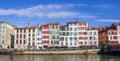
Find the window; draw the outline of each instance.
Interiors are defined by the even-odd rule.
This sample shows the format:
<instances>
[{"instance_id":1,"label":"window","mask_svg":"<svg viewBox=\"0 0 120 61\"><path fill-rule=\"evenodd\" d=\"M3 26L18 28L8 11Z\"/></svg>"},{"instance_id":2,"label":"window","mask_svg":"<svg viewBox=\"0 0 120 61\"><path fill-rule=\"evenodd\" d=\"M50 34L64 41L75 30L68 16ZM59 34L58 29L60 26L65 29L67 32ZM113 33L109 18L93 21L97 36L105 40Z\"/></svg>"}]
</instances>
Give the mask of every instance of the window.
<instances>
[{"instance_id":1,"label":"window","mask_svg":"<svg viewBox=\"0 0 120 61\"><path fill-rule=\"evenodd\" d=\"M117 39L117 36L112 37L115 39Z\"/></svg>"},{"instance_id":2,"label":"window","mask_svg":"<svg viewBox=\"0 0 120 61\"><path fill-rule=\"evenodd\" d=\"M25 39L25 35L24 33L24 37Z\"/></svg>"},{"instance_id":3,"label":"window","mask_svg":"<svg viewBox=\"0 0 120 61\"><path fill-rule=\"evenodd\" d=\"M70 45L72 45L72 42L70 42Z\"/></svg>"},{"instance_id":4,"label":"window","mask_svg":"<svg viewBox=\"0 0 120 61\"><path fill-rule=\"evenodd\" d=\"M77 31L77 27L76 28L75 26L74 31Z\"/></svg>"},{"instance_id":5,"label":"window","mask_svg":"<svg viewBox=\"0 0 120 61\"><path fill-rule=\"evenodd\" d=\"M29 40L30 42L30 37Z\"/></svg>"},{"instance_id":6,"label":"window","mask_svg":"<svg viewBox=\"0 0 120 61\"><path fill-rule=\"evenodd\" d=\"M35 32L35 29L33 29L33 32Z\"/></svg>"},{"instance_id":7,"label":"window","mask_svg":"<svg viewBox=\"0 0 120 61\"><path fill-rule=\"evenodd\" d=\"M83 44L83 42L80 42L80 44Z\"/></svg>"},{"instance_id":8,"label":"window","mask_svg":"<svg viewBox=\"0 0 120 61\"><path fill-rule=\"evenodd\" d=\"M74 41L77 41L77 37L74 37Z\"/></svg>"},{"instance_id":9,"label":"window","mask_svg":"<svg viewBox=\"0 0 120 61\"><path fill-rule=\"evenodd\" d=\"M112 40L112 36L110 36L111 41Z\"/></svg>"},{"instance_id":10,"label":"window","mask_svg":"<svg viewBox=\"0 0 120 61\"><path fill-rule=\"evenodd\" d=\"M63 46L63 42L61 42L61 46Z\"/></svg>"},{"instance_id":11,"label":"window","mask_svg":"<svg viewBox=\"0 0 120 61\"><path fill-rule=\"evenodd\" d=\"M66 36L66 40L67 42L67 38Z\"/></svg>"},{"instance_id":12,"label":"window","mask_svg":"<svg viewBox=\"0 0 120 61\"><path fill-rule=\"evenodd\" d=\"M96 40L96 37L94 37L94 40Z\"/></svg>"},{"instance_id":13,"label":"window","mask_svg":"<svg viewBox=\"0 0 120 61\"><path fill-rule=\"evenodd\" d=\"M92 40L92 37L89 37L90 40Z\"/></svg>"},{"instance_id":14,"label":"window","mask_svg":"<svg viewBox=\"0 0 120 61\"><path fill-rule=\"evenodd\" d=\"M34 33L33 36L34 38Z\"/></svg>"},{"instance_id":15,"label":"window","mask_svg":"<svg viewBox=\"0 0 120 61\"><path fill-rule=\"evenodd\" d=\"M59 32L56 30L53 32L56 34Z\"/></svg>"},{"instance_id":16,"label":"window","mask_svg":"<svg viewBox=\"0 0 120 61\"><path fill-rule=\"evenodd\" d=\"M29 33L31 31L29 28Z\"/></svg>"},{"instance_id":17,"label":"window","mask_svg":"<svg viewBox=\"0 0 120 61\"><path fill-rule=\"evenodd\" d=\"M79 35L82 35L82 32L79 32Z\"/></svg>"},{"instance_id":18,"label":"window","mask_svg":"<svg viewBox=\"0 0 120 61\"><path fill-rule=\"evenodd\" d=\"M97 44L96 40L94 43L95 44Z\"/></svg>"},{"instance_id":19,"label":"window","mask_svg":"<svg viewBox=\"0 0 120 61\"><path fill-rule=\"evenodd\" d=\"M71 40L74 38L70 37L70 41Z\"/></svg>"},{"instance_id":20,"label":"window","mask_svg":"<svg viewBox=\"0 0 120 61\"><path fill-rule=\"evenodd\" d=\"M17 34L19 31L19 29L17 29Z\"/></svg>"},{"instance_id":21,"label":"window","mask_svg":"<svg viewBox=\"0 0 120 61\"><path fill-rule=\"evenodd\" d=\"M67 26L66 28L65 26L65 30L68 30Z\"/></svg>"},{"instance_id":22,"label":"window","mask_svg":"<svg viewBox=\"0 0 120 61\"><path fill-rule=\"evenodd\" d=\"M89 35L92 35L92 32L89 32Z\"/></svg>"},{"instance_id":23,"label":"window","mask_svg":"<svg viewBox=\"0 0 120 61\"><path fill-rule=\"evenodd\" d=\"M85 40L87 40L87 37L84 37Z\"/></svg>"},{"instance_id":24,"label":"window","mask_svg":"<svg viewBox=\"0 0 120 61\"><path fill-rule=\"evenodd\" d=\"M72 31L72 27L70 27L70 31Z\"/></svg>"},{"instance_id":25,"label":"window","mask_svg":"<svg viewBox=\"0 0 120 61\"><path fill-rule=\"evenodd\" d=\"M20 40L20 44L22 44L22 40Z\"/></svg>"},{"instance_id":26,"label":"window","mask_svg":"<svg viewBox=\"0 0 120 61\"><path fill-rule=\"evenodd\" d=\"M39 40L39 38L36 39Z\"/></svg>"},{"instance_id":27,"label":"window","mask_svg":"<svg viewBox=\"0 0 120 61\"><path fill-rule=\"evenodd\" d=\"M56 24L56 30L58 28Z\"/></svg>"},{"instance_id":28,"label":"window","mask_svg":"<svg viewBox=\"0 0 120 61\"><path fill-rule=\"evenodd\" d=\"M62 40L60 41L64 41L64 37L59 38Z\"/></svg>"},{"instance_id":29,"label":"window","mask_svg":"<svg viewBox=\"0 0 120 61\"><path fill-rule=\"evenodd\" d=\"M92 44L92 41L89 43Z\"/></svg>"},{"instance_id":30,"label":"window","mask_svg":"<svg viewBox=\"0 0 120 61\"><path fill-rule=\"evenodd\" d=\"M59 41L56 41L56 44L59 44Z\"/></svg>"},{"instance_id":31,"label":"window","mask_svg":"<svg viewBox=\"0 0 120 61\"><path fill-rule=\"evenodd\" d=\"M29 38L31 36L29 33Z\"/></svg>"},{"instance_id":32,"label":"window","mask_svg":"<svg viewBox=\"0 0 120 61\"><path fill-rule=\"evenodd\" d=\"M75 31L74 36L77 36L77 32L76 33Z\"/></svg>"},{"instance_id":33,"label":"window","mask_svg":"<svg viewBox=\"0 0 120 61\"><path fill-rule=\"evenodd\" d=\"M22 29L20 29L20 33L22 33Z\"/></svg>"},{"instance_id":34,"label":"window","mask_svg":"<svg viewBox=\"0 0 120 61\"><path fill-rule=\"evenodd\" d=\"M24 33L26 33L26 30L24 28Z\"/></svg>"},{"instance_id":35,"label":"window","mask_svg":"<svg viewBox=\"0 0 120 61\"><path fill-rule=\"evenodd\" d=\"M18 40L16 40L16 44L18 44Z\"/></svg>"},{"instance_id":36,"label":"window","mask_svg":"<svg viewBox=\"0 0 120 61\"><path fill-rule=\"evenodd\" d=\"M112 33L113 32L109 32L110 36Z\"/></svg>"},{"instance_id":37,"label":"window","mask_svg":"<svg viewBox=\"0 0 120 61\"><path fill-rule=\"evenodd\" d=\"M87 32L84 32L84 35L87 35Z\"/></svg>"},{"instance_id":38,"label":"window","mask_svg":"<svg viewBox=\"0 0 120 61\"><path fill-rule=\"evenodd\" d=\"M20 38L22 38L22 34L20 34Z\"/></svg>"},{"instance_id":39,"label":"window","mask_svg":"<svg viewBox=\"0 0 120 61\"><path fill-rule=\"evenodd\" d=\"M34 42L34 37L33 40Z\"/></svg>"},{"instance_id":40,"label":"window","mask_svg":"<svg viewBox=\"0 0 120 61\"><path fill-rule=\"evenodd\" d=\"M79 37L79 39L82 39L82 37Z\"/></svg>"},{"instance_id":41,"label":"window","mask_svg":"<svg viewBox=\"0 0 120 61\"><path fill-rule=\"evenodd\" d=\"M38 32L38 37L40 35Z\"/></svg>"},{"instance_id":42,"label":"window","mask_svg":"<svg viewBox=\"0 0 120 61\"><path fill-rule=\"evenodd\" d=\"M35 42L33 42L33 47L35 44Z\"/></svg>"},{"instance_id":43,"label":"window","mask_svg":"<svg viewBox=\"0 0 120 61\"><path fill-rule=\"evenodd\" d=\"M77 45L77 42L74 42L74 45Z\"/></svg>"},{"instance_id":44,"label":"window","mask_svg":"<svg viewBox=\"0 0 120 61\"><path fill-rule=\"evenodd\" d=\"M24 45L26 43L25 39L24 41Z\"/></svg>"},{"instance_id":45,"label":"window","mask_svg":"<svg viewBox=\"0 0 120 61\"><path fill-rule=\"evenodd\" d=\"M18 34L16 36L18 39Z\"/></svg>"},{"instance_id":46,"label":"window","mask_svg":"<svg viewBox=\"0 0 120 61\"><path fill-rule=\"evenodd\" d=\"M51 44L53 44L53 41L51 39Z\"/></svg>"},{"instance_id":47,"label":"window","mask_svg":"<svg viewBox=\"0 0 120 61\"><path fill-rule=\"evenodd\" d=\"M96 35L96 32L94 32L93 35Z\"/></svg>"},{"instance_id":48,"label":"window","mask_svg":"<svg viewBox=\"0 0 120 61\"><path fill-rule=\"evenodd\" d=\"M39 42L36 44L40 45L42 43Z\"/></svg>"}]
</instances>

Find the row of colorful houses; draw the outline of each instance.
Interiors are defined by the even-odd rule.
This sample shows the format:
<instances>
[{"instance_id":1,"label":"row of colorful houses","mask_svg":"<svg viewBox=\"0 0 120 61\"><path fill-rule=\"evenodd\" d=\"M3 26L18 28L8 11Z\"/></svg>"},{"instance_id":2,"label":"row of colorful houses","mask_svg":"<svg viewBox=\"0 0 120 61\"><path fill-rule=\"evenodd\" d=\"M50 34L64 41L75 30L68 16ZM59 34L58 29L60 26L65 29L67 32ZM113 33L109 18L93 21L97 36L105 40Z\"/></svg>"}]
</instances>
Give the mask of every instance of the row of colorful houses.
<instances>
[{"instance_id":1,"label":"row of colorful houses","mask_svg":"<svg viewBox=\"0 0 120 61\"><path fill-rule=\"evenodd\" d=\"M40 49L52 47L72 47L89 46L100 46L109 44L110 45L119 44L120 42L120 26L115 24L109 27L94 28L90 27L89 27L87 22L83 22L75 21L74 22L68 21L66 25L62 25L58 22L52 22L40 25L39 24L35 26L31 25L28 22L28 25L24 27L17 27L5 22L1 21L0 24L0 48L7 48L24 49Z\"/></svg>"}]
</instances>

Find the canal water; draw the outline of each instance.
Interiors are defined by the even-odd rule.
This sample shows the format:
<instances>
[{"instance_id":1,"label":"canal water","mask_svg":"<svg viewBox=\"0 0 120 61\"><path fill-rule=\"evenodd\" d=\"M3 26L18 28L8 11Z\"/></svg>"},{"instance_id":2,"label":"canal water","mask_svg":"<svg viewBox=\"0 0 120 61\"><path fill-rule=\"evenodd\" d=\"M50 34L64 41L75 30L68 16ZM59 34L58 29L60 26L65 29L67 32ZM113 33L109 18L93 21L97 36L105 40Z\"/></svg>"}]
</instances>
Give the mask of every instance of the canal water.
<instances>
[{"instance_id":1,"label":"canal water","mask_svg":"<svg viewBox=\"0 0 120 61\"><path fill-rule=\"evenodd\" d=\"M120 61L120 57L115 56L101 55L0 55L0 61Z\"/></svg>"}]
</instances>

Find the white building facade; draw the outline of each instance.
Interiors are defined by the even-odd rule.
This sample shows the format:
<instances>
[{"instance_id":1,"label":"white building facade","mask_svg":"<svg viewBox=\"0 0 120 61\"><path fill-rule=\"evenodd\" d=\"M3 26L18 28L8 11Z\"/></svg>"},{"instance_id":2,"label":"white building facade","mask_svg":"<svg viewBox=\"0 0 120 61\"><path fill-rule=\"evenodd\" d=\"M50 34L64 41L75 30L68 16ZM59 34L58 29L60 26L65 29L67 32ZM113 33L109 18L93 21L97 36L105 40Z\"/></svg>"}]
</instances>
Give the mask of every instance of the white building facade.
<instances>
[{"instance_id":1,"label":"white building facade","mask_svg":"<svg viewBox=\"0 0 120 61\"><path fill-rule=\"evenodd\" d=\"M13 46L12 45L14 37L12 37L14 34L14 27L16 27L12 25L3 21L1 21L0 24L0 48L12 48Z\"/></svg>"},{"instance_id":2,"label":"white building facade","mask_svg":"<svg viewBox=\"0 0 120 61\"><path fill-rule=\"evenodd\" d=\"M119 39L118 30L109 29L108 32L108 42L106 42L110 45L115 45L119 44Z\"/></svg>"},{"instance_id":3,"label":"white building facade","mask_svg":"<svg viewBox=\"0 0 120 61\"><path fill-rule=\"evenodd\" d=\"M78 32L77 34L78 30L77 22L69 22L67 23L68 27L69 31L68 29L69 34L68 39L68 46L71 47L77 47L78 45Z\"/></svg>"},{"instance_id":4,"label":"white building facade","mask_svg":"<svg viewBox=\"0 0 120 61\"><path fill-rule=\"evenodd\" d=\"M42 43L42 30L40 26L37 28L37 35L36 33L37 37L37 49L42 49L43 48Z\"/></svg>"},{"instance_id":5,"label":"white building facade","mask_svg":"<svg viewBox=\"0 0 120 61\"><path fill-rule=\"evenodd\" d=\"M14 31L14 37L15 37L14 41L14 45L15 47L13 48L18 49L36 49L37 45L36 47L37 42L36 39L37 39L37 35L35 34L37 34L37 30L38 26L30 26L28 25L27 27L19 28L15 28Z\"/></svg>"},{"instance_id":6,"label":"white building facade","mask_svg":"<svg viewBox=\"0 0 120 61\"><path fill-rule=\"evenodd\" d=\"M66 25L62 26L60 26L60 36L59 34L60 40L60 46L67 47L68 47L68 35L69 37L68 26Z\"/></svg>"},{"instance_id":7,"label":"white building facade","mask_svg":"<svg viewBox=\"0 0 120 61\"><path fill-rule=\"evenodd\" d=\"M87 46L98 46L98 41L99 43L98 38L98 30L93 29L89 29L88 32L88 37Z\"/></svg>"}]
</instances>

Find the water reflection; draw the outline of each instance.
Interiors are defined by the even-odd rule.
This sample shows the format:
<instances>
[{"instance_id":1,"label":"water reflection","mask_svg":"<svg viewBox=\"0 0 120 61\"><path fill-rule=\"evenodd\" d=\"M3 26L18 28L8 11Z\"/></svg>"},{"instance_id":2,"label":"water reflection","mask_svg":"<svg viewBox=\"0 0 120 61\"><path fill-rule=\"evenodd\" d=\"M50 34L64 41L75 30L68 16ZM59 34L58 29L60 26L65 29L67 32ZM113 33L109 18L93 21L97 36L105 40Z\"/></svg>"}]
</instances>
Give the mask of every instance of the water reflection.
<instances>
[{"instance_id":1,"label":"water reflection","mask_svg":"<svg viewBox=\"0 0 120 61\"><path fill-rule=\"evenodd\" d=\"M0 55L0 61L120 61L120 57L113 56L101 55L103 56L99 55Z\"/></svg>"}]
</instances>

